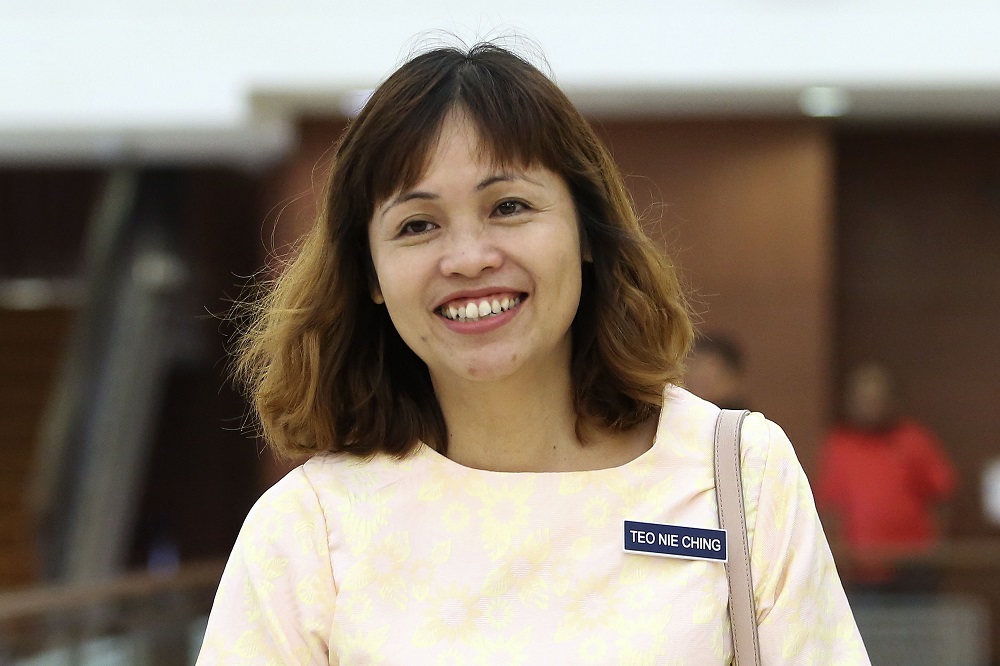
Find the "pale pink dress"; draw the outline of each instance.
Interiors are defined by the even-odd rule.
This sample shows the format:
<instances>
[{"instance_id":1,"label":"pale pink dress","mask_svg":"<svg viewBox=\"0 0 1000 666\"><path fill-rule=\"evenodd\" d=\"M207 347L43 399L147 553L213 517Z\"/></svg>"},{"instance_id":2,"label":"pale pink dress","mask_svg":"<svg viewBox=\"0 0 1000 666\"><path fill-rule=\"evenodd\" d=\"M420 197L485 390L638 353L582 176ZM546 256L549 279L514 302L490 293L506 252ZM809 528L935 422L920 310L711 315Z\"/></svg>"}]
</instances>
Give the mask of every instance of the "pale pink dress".
<instances>
[{"instance_id":1,"label":"pale pink dress","mask_svg":"<svg viewBox=\"0 0 1000 666\"><path fill-rule=\"evenodd\" d=\"M667 392L653 448L620 468L568 473L500 473L464 468L426 447L401 462L385 455L367 461L343 455L319 455L285 477L262 497L249 514L226 569L211 614L199 664L620 664L723 665L732 659L723 564L648 556L623 552L623 520L703 527L718 527L713 474L713 429L718 408L674 387ZM813 664L848 666L869 663L816 513L808 484L787 438L778 427L754 413L745 423L743 446L744 484L764 665Z\"/></svg>"}]
</instances>

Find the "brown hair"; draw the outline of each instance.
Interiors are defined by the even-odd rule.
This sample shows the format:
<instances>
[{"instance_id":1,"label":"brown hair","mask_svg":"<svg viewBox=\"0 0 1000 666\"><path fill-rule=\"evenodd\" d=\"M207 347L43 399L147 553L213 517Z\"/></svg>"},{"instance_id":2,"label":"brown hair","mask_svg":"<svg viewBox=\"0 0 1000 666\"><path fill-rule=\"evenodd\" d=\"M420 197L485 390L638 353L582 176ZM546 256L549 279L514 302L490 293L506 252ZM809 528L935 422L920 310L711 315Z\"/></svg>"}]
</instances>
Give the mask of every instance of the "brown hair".
<instances>
[{"instance_id":1,"label":"brown hair","mask_svg":"<svg viewBox=\"0 0 1000 666\"><path fill-rule=\"evenodd\" d=\"M438 48L407 61L376 90L337 144L319 216L292 262L261 299L243 306L251 320L236 352L236 376L251 397L264 437L282 457L333 450L368 455L381 451L404 456L422 441L444 453L446 426L425 365L401 340L384 308L370 299L373 272L367 238L369 221L377 205L396 192L414 185L421 177L447 113L460 108L480 132L481 145L498 166L539 164L562 176L569 187L592 261L584 264L581 301L573 325L572 377L579 429L594 426L624 431L657 413L666 384L680 381L682 363L693 335L683 292L673 266L641 229L619 171L593 130L555 84L526 60L498 46L484 42L469 49Z\"/></svg>"}]
</instances>

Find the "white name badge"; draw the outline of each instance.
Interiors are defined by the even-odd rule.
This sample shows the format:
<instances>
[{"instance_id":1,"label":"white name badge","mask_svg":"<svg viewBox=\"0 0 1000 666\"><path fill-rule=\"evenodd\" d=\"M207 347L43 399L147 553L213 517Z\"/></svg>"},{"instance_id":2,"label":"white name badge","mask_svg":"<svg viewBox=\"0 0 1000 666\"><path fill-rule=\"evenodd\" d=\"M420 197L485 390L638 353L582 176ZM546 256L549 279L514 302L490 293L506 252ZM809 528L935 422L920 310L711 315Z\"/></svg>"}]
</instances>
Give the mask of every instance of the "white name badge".
<instances>
[{"instance_id":1,"label":"white name badge","mask_svg":"<svg viewBox=\"0 0 1000 666\"><path fill-rule=\"evenodd\" d=\"M625 520L624 525L624 552L687 559L727 562L727 534L725 530L640 522Z\"/></svg>"}]
</instances>

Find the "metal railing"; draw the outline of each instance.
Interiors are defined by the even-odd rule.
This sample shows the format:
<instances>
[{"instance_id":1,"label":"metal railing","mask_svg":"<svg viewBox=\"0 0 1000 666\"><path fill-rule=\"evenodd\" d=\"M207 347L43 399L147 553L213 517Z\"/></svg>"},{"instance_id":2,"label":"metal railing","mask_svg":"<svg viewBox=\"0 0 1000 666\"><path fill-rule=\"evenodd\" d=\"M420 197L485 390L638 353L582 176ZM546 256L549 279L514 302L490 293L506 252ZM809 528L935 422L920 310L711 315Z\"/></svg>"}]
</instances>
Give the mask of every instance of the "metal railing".
<instances>
[{"instance_id":1,"label":"metal railing","mask_svg":"<svg viewBox=\"0 0 1000 666\"><path fill-rule=\"evenodd\" d=\"M963 579L992 580L1000 576L1000 541L978 539L943 542L922 550L888 546L884 547L852 548L837 544L833 550L842 575L848 583L856 565L872 568L888 567L900 573L909 585L888 586L884 589L862 588L849 593L852 610L874 666L990 666L992 648L998 637L997 618L991 618L990 609L996 589L955 584Z\"/></svg>"},{"instance_id":2,"label":"metal railing","mask_svg":"<svg viewBox=\"0 0 1000 666\"><path fill-rule=\"evenodd\" d=\"M0 594L0 663L21 666L109 664L127 664L131 666L184 666L192 664L201 642L204 620L210 608L224 564L221 560L183 566L175 574L133 573L100 582L34 586Z\"/></svg>"}]
</instances>

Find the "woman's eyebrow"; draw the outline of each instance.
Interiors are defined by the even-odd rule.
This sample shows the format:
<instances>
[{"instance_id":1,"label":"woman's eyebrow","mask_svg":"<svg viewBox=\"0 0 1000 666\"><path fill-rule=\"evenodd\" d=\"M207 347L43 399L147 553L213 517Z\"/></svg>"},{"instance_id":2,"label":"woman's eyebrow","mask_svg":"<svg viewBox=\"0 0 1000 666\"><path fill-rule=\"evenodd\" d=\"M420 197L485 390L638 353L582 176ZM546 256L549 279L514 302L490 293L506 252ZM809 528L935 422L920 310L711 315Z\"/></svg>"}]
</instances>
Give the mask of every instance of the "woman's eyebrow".
<instances>
[{"instance_id":1,"label":"woman's eyebrow","mask_svg":"<svg viewBox=\"0 0 1000 666\"><path fill-rule=\"evenodd\" d=\"M541 183L528 177L524 173L518 172L514 173L508 172L494 175L487 178L482 181L476 186L476 190L480 191L490 186L499 182L512 182L518 180L522 180L539 186L543 186Z\"/></svg>"},{"instance_id":2,"label":"woman's eyebrow","mask_svg":"<svg viewBox=\"0 0 1000 666\"><path fill-rule=\"evenodd\" d=\"M389 203L385 205L380 215L383 219L385 214L393 207L412 200L438 200L440 196L430 192L416 190L412 190L401 194L392 199Z\"/></svg>"}]
</instances>

